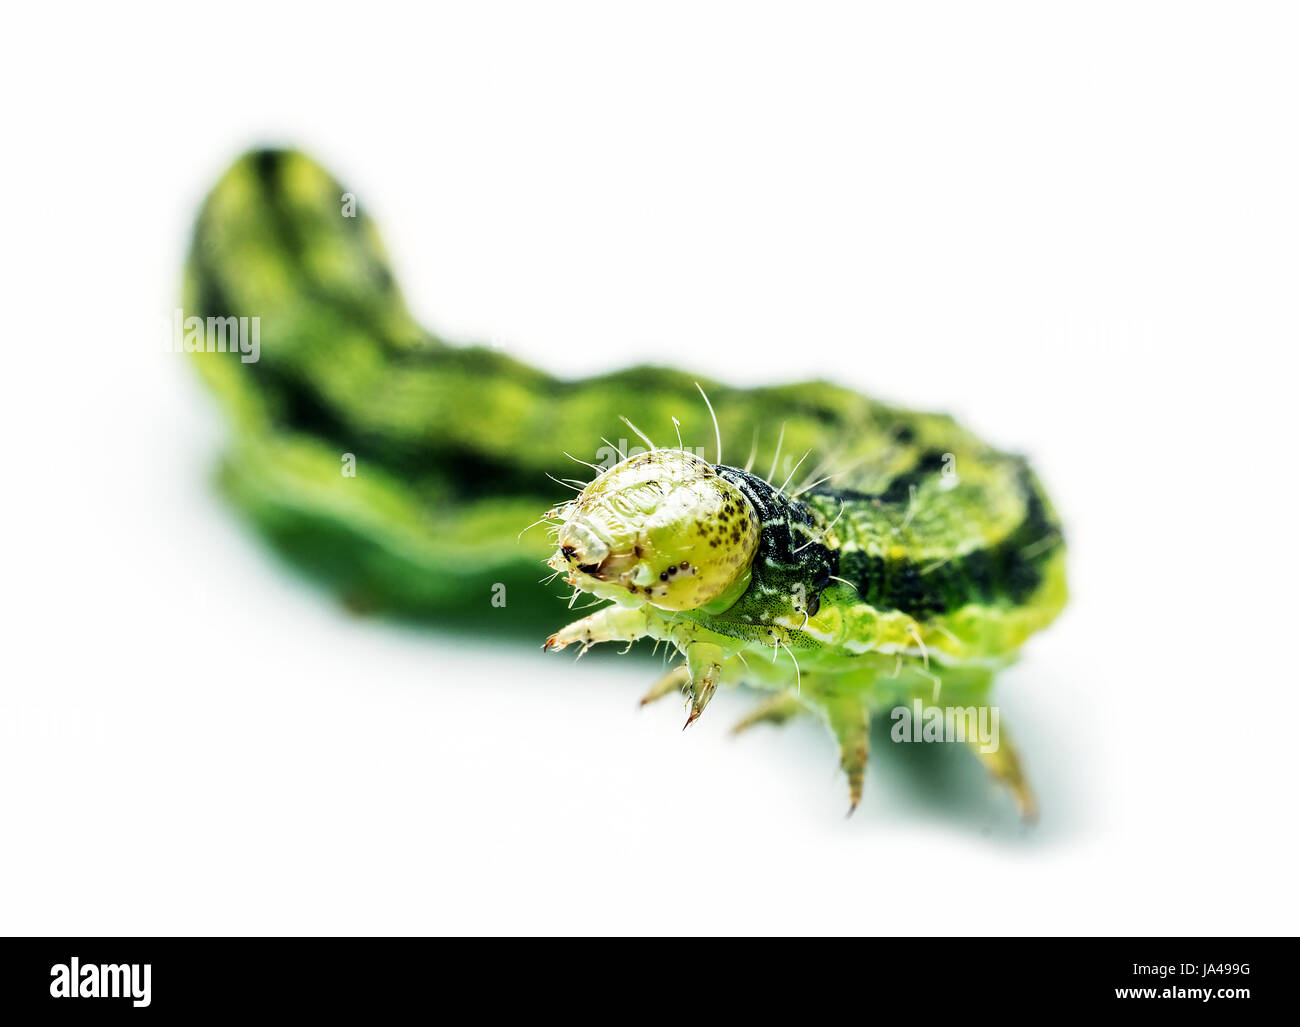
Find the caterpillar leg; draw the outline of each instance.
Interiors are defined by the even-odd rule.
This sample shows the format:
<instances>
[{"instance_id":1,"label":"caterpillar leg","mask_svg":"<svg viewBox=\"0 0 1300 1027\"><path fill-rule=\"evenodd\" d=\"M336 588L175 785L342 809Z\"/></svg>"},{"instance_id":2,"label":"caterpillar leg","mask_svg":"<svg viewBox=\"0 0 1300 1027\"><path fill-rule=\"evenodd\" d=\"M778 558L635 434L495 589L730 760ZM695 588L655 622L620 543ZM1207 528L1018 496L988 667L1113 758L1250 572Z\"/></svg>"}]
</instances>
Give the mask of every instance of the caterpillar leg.
<instances>
[{"instance_id":1,"label":"caterpillar leg","mask_svg":"<svg viewBox=\"0 0 1300 1027\"><path fill-rule=\"evenodd\" d=\"M648 633L650 621L643 609L616 606L609 606L583 619L573 622L548 638L542 648L547 651L561 650L572 644L581 643L584 651L594 644L610 641L634 642Z\"/></svg>"},{"instance_id":2,"label":"caterpillar leg","mask_svg":"<svg viewBox=\"0 0 1300 1027\"><path fill-rule=\"evenodd\" d=\"M640 705L644 706L675 692L681 692L688 684L690 680L689 670L686 664L680 664L664 674L640 700Z\"/></svg>"},{"instance_id":3,"label":"caterpillar leg","mask_svg":"<svg viewBox=\"0 0 1300 1027\"><path fill-rule=\"evenodd\" d=\"M770 697L763 701L733 727L732 734L739 734L760 723L782 724L803 711L804 707L793 692L782 692Z\"/></svg>"},{"instance_id":4,"label":"caterpillar leg","mask_svg":"<svg viewBox=\"0 0 1300 1027\"><path fill-rule=\"evenodd\" d=\"M689 673L691 700L691 709L683 730L697 720L714 694L721 679L722 665L725 655L720 646L709 642L695 641L686 645L687 668Z\"/></svg>"},{"instance_id":5,"label":"caterpillar leg","mask_svg":"<svg viewBox=\"0 0 1300 1027\"><path fill-rule=\"evenodd\" d=\"M861 799L868 756L868 739L869 719L865 701L858 695L850 693L846 695L829 695L824 700L824 709L828 723L840 746L841 766L848 779L850 795L849 816L853 813Z\"/></svg>"},{"instance_id":6,"label":"caterpillar leg","mask_svg":"<svg viewBox=\"0 0 1300 1027\"><path fill-rule=\"evenodd\" d=\"M673 670L656 684L643 700L643 704L666 695L675 687L688 683L691 699L691 709L684 728L697 720L714 694L721 680L723 663L726 655L720 645L696 639L697 629L691 624L667 630L643 608L610 606L567 626L549 637L543 645L544 651L561 650L572 644L581 644L583 653L592 645L608 641L633 642L648 635L670 641L687 656L685 666Z\"/></svg>"},{"instance_id":7,"label":"caterpillar leg","mask_svg":"<svg viewBox=\"0 0 1300 1027\"><path fill-rule=\"evenodd\" d=\"M1017 752L1003 729L1000 733L998 749L989 752L983 751L978 742L969 743L977 756L994 779L1009 790L1024 823L1032 823L1037 819L1038 811L1036 801L1024 775Z\"/></svg>"}]
</instances>

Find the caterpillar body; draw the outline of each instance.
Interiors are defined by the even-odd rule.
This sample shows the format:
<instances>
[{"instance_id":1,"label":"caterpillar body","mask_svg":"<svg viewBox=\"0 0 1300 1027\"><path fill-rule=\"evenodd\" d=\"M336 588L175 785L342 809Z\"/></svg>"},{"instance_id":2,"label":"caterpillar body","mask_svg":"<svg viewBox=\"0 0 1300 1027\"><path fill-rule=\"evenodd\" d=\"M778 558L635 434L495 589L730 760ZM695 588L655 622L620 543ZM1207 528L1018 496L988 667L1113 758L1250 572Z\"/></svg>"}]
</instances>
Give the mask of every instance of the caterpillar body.
<instances>
[{"instance_id":1,"label":"caterpillar body","mask_svg":"<svg viewBox=\"0 0 1300 1027\"><path fill-rule=\"evenodd\" d=\"M296 150L259 150L237 160L200 208L186 271L183 311L198 318L257 316L261 326L260 359L194 346L194 361L231 416L235 437L220 470L225 492L280 551L359 607L492 630L531 631L556 622L567 600L537 583L541 564L609 605L550 636L547 648L652 638L678 648L685 660L653 687L646 700L683 690L693 722L721 684L741 683L773 693L739 727L810 712L823 717L839 744L853 807L862 795L870 717L914 698L965 707L986 706L994 675L1065 605L1064 543L1051 503L1023 459L985 444L946 416L904 410L824 382L743 390L667 368L643 367L581 380L563 380L484 347L451 346L417 325L402 300L373 224L363 209L344 210L345 188ZM1030 817L1035 804L1006 735L994 751L975 751ZM659 433L678 423L681 437L662 449L646 438L638 453L603 438L626 422ZM565 452L599 472L564 502L552 501ZM722 462L721 439L750 443L743 467ZM556 544L524 529L547 506ZM502 611L488 603L497 588L510 597ZM340 474L340 460L351 457L356 473Z\"/></svg>"}]
</instances>

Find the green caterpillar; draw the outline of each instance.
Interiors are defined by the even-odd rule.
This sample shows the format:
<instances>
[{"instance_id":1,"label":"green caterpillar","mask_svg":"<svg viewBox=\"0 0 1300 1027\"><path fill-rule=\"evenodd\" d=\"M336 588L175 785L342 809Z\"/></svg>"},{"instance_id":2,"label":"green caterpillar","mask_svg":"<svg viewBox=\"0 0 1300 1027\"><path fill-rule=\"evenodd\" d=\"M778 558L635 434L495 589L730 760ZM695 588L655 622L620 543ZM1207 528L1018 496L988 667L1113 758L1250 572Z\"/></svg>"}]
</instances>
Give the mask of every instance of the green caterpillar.
<instances>
[{"instance_id":1,"label":"green caterpillar","mask_svg":"<svg viewBox=\"0 0 1300 1027\"><path fill-rule=\"evenodd\" d=\"M644 367L577 381L557 378L487 348L451 346L416 325L402 302L373 223L331 176L298 151L260 150L238 159L207 197L198 216L185 278L184 313L197 319L256 317L261 322L259 359L195 344L194 361L231 416L235 437L219 473L226 494L282 553L360 608L445 623L531 632L560 618L566 601L537 582L542 563L610 605L550 636L547 647L652 637L677 647L686 657L645 698L686 690L694 721L721 683L742 683L775 692L741 727L811 711L823 716L838 740L854 807L861 795L871 714L917 699L984 708L995 672L1012 661L1025 638L1051 621L1065 603L1064 545L1052 506L1023 459L991 448L944 416L904 411L823 382L743 390L664 368ZM568 502L554 503L555 478L567 452L583 462L623 420L659 432L678 424L677 444L591 465L601 473ZM1030 817L1035 807L1014 751L1004 737L995 751L975 750ZM722 440L746 440L751 451L744 469L722 463ZM556 545L526 527L548 506ZM712 464L681 440L716 445ZM505 617L490 602L499 593L510 596Z\"/></svg>"}]
</instances>

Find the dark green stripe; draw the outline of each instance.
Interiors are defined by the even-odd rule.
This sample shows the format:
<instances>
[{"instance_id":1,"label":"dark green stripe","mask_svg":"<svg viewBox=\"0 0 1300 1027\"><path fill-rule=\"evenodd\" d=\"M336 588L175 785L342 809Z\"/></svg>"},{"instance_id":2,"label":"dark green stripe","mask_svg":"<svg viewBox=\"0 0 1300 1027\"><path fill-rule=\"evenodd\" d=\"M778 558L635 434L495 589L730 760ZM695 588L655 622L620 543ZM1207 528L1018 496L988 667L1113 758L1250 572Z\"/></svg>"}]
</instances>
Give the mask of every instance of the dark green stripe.
<instances>
[{"instance_id":1,"label":"dark green stripe","mask_svg":"<svg viewBox=\"0 0 1300 1027\"><path fill-rule=\"evenodd\" d=\"M1025 501L1025 516L1017 527L1001 542L939 565L924 574L924 566L910 559L889 560L858 550L842 554L838 575L854 583L862 599L879 610L899 610L919 620L947 613L973 602L995 603L1005 599L1017 604L1026 601L1041 584L1044 566L1054 549L1062 544L1058 525L1050 518L1031 474L1023 466L1017 479ZM1057 540L1026 556L1024 551L1054 534Z\"/></svg>"},{"instance_id":2,"label":"dark green stripe","mask_svg":"<svg viewBox=\"0 0 1300 1027\"><path fill-rule=\"evenodd\" d=\"M919 454L916 461L911 468L896 475L883 491L872 493L851 489L820 488L813 490L811 494L828 496L848 502L876 502L891 505L907 504L910 500L912 488L920 489L928 479L942 472L947 454L942 450L930 449Z\"/></svg>"}]
</instances>

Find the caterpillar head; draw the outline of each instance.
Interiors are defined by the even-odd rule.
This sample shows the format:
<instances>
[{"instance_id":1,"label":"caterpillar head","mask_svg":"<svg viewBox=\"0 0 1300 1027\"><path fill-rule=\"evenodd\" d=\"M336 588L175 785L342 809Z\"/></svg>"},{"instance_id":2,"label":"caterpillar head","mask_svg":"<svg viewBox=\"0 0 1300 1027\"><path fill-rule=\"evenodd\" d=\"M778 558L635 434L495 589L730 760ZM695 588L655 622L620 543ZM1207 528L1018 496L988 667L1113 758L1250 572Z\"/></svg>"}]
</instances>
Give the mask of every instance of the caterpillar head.
<instances>
[{"instance_id":1,"label":"caterpillar head","mask_svg":"<svg viewBox=\"0 0 1300 1027\"><path fill-rule=\"evenodd\" d=\"M566 575L568 583L601 597L622 600L632 597L666 610L690 610L727 598L738 598L749 580L749 567L757 550L760 526L752 505L735 485L723 477L707 461L683 450L654 450L628 458L600 474L563 510L557 550L547 564Z\"/></svg>"}]
</instances>

